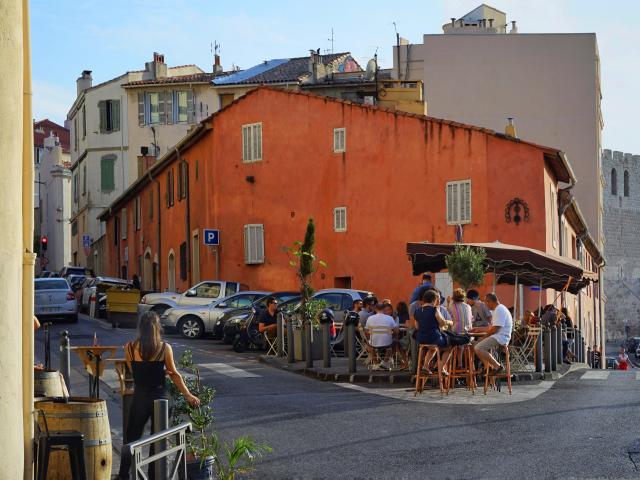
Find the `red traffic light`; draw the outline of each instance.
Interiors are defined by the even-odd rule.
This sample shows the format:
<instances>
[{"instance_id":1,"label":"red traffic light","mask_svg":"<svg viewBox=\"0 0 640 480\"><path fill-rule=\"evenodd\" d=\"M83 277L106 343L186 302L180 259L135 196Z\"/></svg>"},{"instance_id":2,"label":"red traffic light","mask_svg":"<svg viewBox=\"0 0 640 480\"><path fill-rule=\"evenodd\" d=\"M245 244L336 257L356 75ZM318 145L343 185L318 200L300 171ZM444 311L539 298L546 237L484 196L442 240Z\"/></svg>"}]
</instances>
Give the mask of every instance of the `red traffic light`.
<instances>
[{"instance_id":1,"label":"red traffic light","mask_svg":"<svg viewBox=\"0 0 640 480\"><path fill-rule=\"evenodd\" d=\"M49 239L45 236L44 235L41 239L41 246L43 251L46 250L47 250L48 240Z\"/></svg>"}]
</instances>

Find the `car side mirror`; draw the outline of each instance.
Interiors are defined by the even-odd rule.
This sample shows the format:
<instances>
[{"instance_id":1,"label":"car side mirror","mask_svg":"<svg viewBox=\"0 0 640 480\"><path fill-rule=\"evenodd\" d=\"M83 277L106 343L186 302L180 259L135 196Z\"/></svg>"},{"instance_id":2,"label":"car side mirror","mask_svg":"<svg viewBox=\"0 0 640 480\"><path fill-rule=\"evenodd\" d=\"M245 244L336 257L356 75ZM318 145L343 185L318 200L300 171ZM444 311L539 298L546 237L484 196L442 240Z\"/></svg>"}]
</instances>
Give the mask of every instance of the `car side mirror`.
<instances>
[{"instance_id":1,"label":"car side mirror","mask_svg":"<svg viewBox=\"0 0 640 480\"><path fill-rule=\"evenodd\" d=\"M185 296L189 297L193 297L197 296L197 293L195 289L189 289L185 294Z\"/></svg>"},{"instance_id":2,"label":"car side mirror","mask_svg":"<svg viewBox=\"0 0 640 480\"><path fill-rule=\"evenodd\" d=\"M223 302L222 302L217 305L218 308L226 308L228 307L227 303Z\"/></svg>"}]
</instances>

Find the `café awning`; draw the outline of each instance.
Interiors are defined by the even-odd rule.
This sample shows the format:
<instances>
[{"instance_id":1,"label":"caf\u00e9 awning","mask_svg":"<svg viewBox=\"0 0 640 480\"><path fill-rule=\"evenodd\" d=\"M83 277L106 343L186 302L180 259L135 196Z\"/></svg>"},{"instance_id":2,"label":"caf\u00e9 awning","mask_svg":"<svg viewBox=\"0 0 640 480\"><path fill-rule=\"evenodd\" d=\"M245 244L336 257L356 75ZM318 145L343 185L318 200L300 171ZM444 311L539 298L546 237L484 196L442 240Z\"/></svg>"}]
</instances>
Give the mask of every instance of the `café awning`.
<instances>
[{"instance_id":1,"label":"caf\u00e9 awning","mask_svg":"<svg viewBox=\"0 0 640 480\"><path fill-rule=\"evenodd\" d=\"M515 284L516 273L518 283L530 286L540 286L557 290L562 290L571 277L567 291L577 293L591 281L597 281L597 275L582 269L580 263L574 260L563 258L530 248L494 242L495 243L462 243L473 248L483 248L486 253L486 261L487 273L495 273L497 277L497 283L506 284ZM446 269L445 257L454 250L456 244L451 244L420 242L409 242L407 246L407 253L412 264L414 276L427 272L438 272Z\"/></svg>"}]
</instances>

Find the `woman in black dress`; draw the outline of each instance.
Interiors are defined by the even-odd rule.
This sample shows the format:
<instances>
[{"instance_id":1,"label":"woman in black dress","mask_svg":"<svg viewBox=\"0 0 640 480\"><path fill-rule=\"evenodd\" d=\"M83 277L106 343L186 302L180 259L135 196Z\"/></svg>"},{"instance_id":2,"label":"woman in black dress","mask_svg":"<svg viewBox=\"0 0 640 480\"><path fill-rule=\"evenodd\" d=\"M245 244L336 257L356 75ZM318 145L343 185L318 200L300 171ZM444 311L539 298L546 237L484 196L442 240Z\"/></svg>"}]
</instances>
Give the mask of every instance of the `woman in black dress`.
<instances>
[{"instance_id":1,"label":"woman in black dress","mask_svg":"<svg viewBox=\"0 0 640 480\"><path fill-rule=\"evenodd\" d=\"M170 377L173 382L190 404L197 407L200 403L199 399L190 393L175 365L172 349L170 345L162 341L160 325L158 315L154 312L147 312L141 317L138 329L139 335L135 341L126 344L124 348L126 359L133 375L134 383L134 392L129 417L124 435L124 444L130 443L141 438L145 425L153 413L153 403L155 399L167 399L166 376ZM122 455L119 472L119 479L129 479L129 473L131 460L128 455ZM153 465L150 465L149 472L151 479L154 472Z\"/></svg>"}]
</instances>

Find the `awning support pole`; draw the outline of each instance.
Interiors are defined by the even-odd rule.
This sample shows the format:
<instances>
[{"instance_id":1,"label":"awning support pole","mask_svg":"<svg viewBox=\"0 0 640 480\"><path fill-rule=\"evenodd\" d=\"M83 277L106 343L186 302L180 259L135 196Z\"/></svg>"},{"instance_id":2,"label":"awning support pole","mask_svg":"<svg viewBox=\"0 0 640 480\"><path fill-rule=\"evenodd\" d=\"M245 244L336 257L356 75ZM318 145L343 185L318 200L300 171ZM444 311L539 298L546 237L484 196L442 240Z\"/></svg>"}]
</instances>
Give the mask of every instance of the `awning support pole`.
<instances>
[{"instance_id":1,"label":"awning support pole","mask_svg":"<svg viewBox=\"0 0 640 480\"><path fill-rule=\"evenodd\" d=\"M516 272L515 276L514 297L513 310L514 316L513 320L516 321L518 317L517 314L517 310L518 286L518 273Z\"/></svg>"},{"instance_id":2,"label":"awning support pole","mask_svg":"<svg viewBox=\"0 0 640 480\"><path fill-rule=\"evenodd\" d=\"M494 267L493 274L493 284L492 293L496 294L495 293L496 289L497 276L496 278L496 270Z\"/></svg>"}]
</instances>

